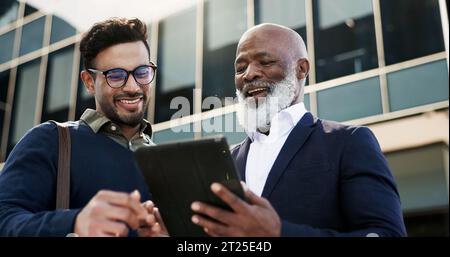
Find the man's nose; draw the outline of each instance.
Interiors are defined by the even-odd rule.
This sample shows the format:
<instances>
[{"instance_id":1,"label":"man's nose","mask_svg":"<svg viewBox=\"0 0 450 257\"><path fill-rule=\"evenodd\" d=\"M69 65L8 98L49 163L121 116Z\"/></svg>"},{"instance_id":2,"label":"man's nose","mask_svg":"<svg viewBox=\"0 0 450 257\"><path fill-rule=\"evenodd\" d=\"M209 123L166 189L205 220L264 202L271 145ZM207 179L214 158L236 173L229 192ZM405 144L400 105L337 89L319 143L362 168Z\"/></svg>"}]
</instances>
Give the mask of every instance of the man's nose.
<instances>
[{"instance_id":1,"label":"man's nose","mask_svg":"<svg viewBox=\"0 0 450 257\"><path fill-rule=\"evenodd\" d=\"M244 74L243 78L245 82L250 82L261 77L261 72L258 66L256 65L248 65L248 66Z\"/></svg>"},{"instance_id":2,"label":"man's nose","mask_svg":"<svg viewBox=\"0 0 450 257\"><path fill-rule=\"evenodd\" d=\"M122 90L127 92L134 93L138 92L140 90L140 86L139 85L131 74L130 74L127 81L123 87Z\"/></svg>"}]
</instances>

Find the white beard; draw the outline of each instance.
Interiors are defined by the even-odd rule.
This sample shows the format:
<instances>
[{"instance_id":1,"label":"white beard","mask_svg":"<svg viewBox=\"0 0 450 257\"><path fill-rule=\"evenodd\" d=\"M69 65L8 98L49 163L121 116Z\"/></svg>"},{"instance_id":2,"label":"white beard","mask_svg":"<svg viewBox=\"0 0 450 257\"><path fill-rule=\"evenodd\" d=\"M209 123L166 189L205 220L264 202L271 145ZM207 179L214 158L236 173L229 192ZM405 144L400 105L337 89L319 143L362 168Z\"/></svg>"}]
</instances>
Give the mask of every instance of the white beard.
<instances>
[{"instance_id":1,"label":"white beard","mask_svg":"<svg viewBox=\"0 0 450 257\"><path fill-rule=\"evenodd\" d=\"M271 122L273 118L277 113L291 105L294 101L299 84L296 79L294 72L289 73L285 79L279 82L275 83L259 82L253 83L253 86L269 86L269 91L266 98L261 102L262 98L258 100L258 105L256 105L256 100L252 97L245 98L244 93L236 89L236 94L238 98L238 103L237 116L239 124L248 132L254 132L258 131L262 133L269 131ZM244 88L250 85L247 83Z\"/></svg>"}]
</instances>

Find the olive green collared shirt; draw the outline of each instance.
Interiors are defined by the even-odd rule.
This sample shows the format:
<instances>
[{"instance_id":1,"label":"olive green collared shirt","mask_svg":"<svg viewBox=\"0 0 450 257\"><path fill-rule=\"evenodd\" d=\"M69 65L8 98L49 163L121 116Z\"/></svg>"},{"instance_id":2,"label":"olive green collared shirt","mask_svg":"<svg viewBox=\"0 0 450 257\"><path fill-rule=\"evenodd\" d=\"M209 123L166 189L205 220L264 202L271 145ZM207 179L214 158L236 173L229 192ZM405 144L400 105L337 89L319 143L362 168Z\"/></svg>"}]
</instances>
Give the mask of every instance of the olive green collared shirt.
<instances>
[{"instance_id":1,"label":"olive green collared shirt","mask_svg":"<svg viewBox=\"0 0 450 257\"><path fill-rule=\"evenodd\" d=\"M156 145L152 142L151 137L152 131L150 123L144 119L141 123L141 127L138 133L133 136L129 142L123 134L120 127L109 119L103 115L92 109L86 109L82 115L80 119L83 123L87 125L92 129L94 133L100 133L104 134L116 142L129 150L134 151L143 146L149 146Z\"/></svg>"}]
</instances>

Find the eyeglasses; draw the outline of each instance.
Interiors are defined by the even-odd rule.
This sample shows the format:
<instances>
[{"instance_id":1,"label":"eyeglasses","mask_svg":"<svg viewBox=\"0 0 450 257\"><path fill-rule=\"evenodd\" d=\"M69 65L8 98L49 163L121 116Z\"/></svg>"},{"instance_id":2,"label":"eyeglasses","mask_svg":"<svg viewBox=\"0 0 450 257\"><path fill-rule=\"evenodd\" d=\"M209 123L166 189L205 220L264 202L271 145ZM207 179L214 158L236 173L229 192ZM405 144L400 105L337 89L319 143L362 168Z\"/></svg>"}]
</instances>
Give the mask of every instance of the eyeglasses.
<instances>
[{"instance_id":1,"label":"eyeglasses","mask_svg":"<svg viewBox=\"0 0 450 257\"><path fill-rule=\"evenodd\" d=\"M115 68L104 71L93 69L87 69L89 72L103 74L105 77L108 85L113 88L121 88L126 84L130 74L132 74L136 82L140 86L142 86L150 84L154 78L156 73L157 66L152 63L149 65L142 65L135 68L134 70L130 71L120 68Z\"/></svg>"}]
</instances>

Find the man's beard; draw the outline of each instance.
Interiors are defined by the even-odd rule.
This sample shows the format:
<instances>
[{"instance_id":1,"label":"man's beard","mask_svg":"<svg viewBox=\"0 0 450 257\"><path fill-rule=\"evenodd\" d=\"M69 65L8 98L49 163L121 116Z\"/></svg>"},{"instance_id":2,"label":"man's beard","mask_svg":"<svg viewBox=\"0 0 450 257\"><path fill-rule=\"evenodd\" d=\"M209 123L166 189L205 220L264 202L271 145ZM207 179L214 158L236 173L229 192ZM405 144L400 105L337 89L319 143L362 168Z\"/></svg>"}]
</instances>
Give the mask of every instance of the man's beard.
<instances>
[{"instance_id":1,"label":"man's beard","mask_svg":"<svg viewBox=\"0 0 450 257\"><path fill-rule=\"evenodd\" d=\"M141 111L133 112L128 112L125 114L119 114L117 108L114 103L116 102L115 99L117 96L113 98L113 105L106 101L99 101L100 106L105 116L113 122L118 125L125 125L130 127L134 127L138 125L143 121L146 109L147 111L148 104L146 94L139 93L135 95L126 95L129 97L135 97L141 94L143 102L143 108Z\"/></svg>"},{"instance_id":2,"label":"man's beard","mask_svg":"<svg viewBox=\"0 0 450 257\"><path fill-rule=\"evenodd\" d=\"M248 132L254 132L258 131L262 133L265 133L269 131L272 119L277 113L291 105L295 99L297 89L301 90L297 87L300 85L297 81L294 72L290 72L282 81L274 83L262 82L256 82L245 84L242 91L236 90L236 92L238 99L238 104L237 115L239 124ZM245 88L250 86L263 87L268 87L268 93L265 99L261 99L255 100L255 97L245 97L244 92L246 92Z\"/></svg>"}]
</instances>

